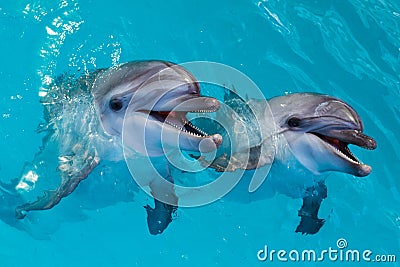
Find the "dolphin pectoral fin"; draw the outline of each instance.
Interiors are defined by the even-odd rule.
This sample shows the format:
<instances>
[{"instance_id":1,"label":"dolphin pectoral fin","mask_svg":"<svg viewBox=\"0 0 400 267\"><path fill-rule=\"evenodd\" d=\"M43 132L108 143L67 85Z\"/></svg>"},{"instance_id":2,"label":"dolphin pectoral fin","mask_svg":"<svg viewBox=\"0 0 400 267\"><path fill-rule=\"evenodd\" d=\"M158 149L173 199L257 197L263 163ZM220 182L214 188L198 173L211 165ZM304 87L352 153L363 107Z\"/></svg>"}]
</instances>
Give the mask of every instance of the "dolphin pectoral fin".
<instances>
[{"instance_id":1,"label":"dolphin pectoral fin","mask_svg":"<svg viewBox=\"0 0 400 267\"><path fill-rule=\"evenodd\" d=\"M154 235L161 234L168 226L172 222L174 214L178 207L178 198L175 192L174 183L173 177L172 177L170 172L170 168L164 157L152 162L159 173L163 177L157 177L152 180L149 184L151 192L150 192L154 199L154 209L148 205L144 207L147 213L147 221L148 227L150 234Z\"/></svg>"},{"instance_id":2,"label":"dolphin pectoral fin","mask_svg":"<svg viewBox=\"0 0 400 267\"><path fill-rule=\"evenodd\" d=\"M309 234L316 234L324 224L325 223L325 219L313 218L309 216L301 216L301 220L295 231L296 233Z\"/></svg>"},{"instance_id":3,"label":"dolphin pectoral fin","mask_svg":"<svg viewBox=\"0 0 400 267\"><path fill-rule=\"evenodd\" d=\"M314 186L307 188L306 195L303 199L303 204L301 208L298 213L298 216L301 217L301 220L295 231L296 232L304 234L316 234L324 224L326 220L318 218L318 213L322 200L327 197L327 188L324 182L320 182Z\"/></svg>"},{"instance_id":4,"label":"dolphin pectoral fin","mask_svg":"<svg viewBox=\"0 0 400 267\"><path fill-rule=\"evenodd\" d=\"M36 201L28 203L18 206L15 210L17 219L23 219L27 214L27 212L34 210L43 210L50 209L59 203L61 199L67 196L75 190L78 185L82 180L86 179L90 172L97 166L99 162L99 158L95 154L92 156L87 156L84 161L83 165L79 165L83 163L79 160L76 162L72 161L67 169L59 168L62 172L61 176L62 180L60 186L54 190L49 190L45 191L43 196L39 197ZM76 167L79 167L79 171L77 171Z\"/></svg>"},{"instance_id":5,"label":"dolphin pectoral fin","mask_svg":"<svg viewBox=\"0 0 400 267\"><path fill-rule=\"evenodd\" d=\"M214 169L218 172L233 172L237 170L252 170L263 166L266 164L271 164L271 162L265 161L261 162L260 159L261 150L261 146L253 146L248 151L240 152L236 152L231 155L224 153L220 156L216 158L212 161L208 161L204 156L198 156L191 154L188 155L196 159L200 162L203 167L208 167Z\"/></svg>"},{"instance_id":6,"label":"dolphin pectoral fin","mask_svg":"<svg viewBox=\"0 0 400 267\"><path fill-rule=\"evenodd\" d=\"M295 231L297 233L301 233L306 235L311 234L316 234L324 224L326 220L318 218L314 218L310 216L306 215L302 215L298 214L301 218L301 220Z\"/></svg>"},{"instance_id":7,"label":"dolphin pectoral fin","mask_svg":"<svg viewBox=\"0 0 400 267\"><path fill-rule=\"evenodd\" d=\"M148 205L144 207L146 209L147 215L147 221L148 227L150 234L154 235L161 234L168 226L172 221L173 217L173 215L175 212L177 208L177 206L170 205L162 202L156 199L154 199L155 204L155 208L152 208Z\"/></svg>"},{"instance_id":8,"label":"dolphin pectoral fin","mask_svg":"<svg viewBox=\"0 0 400 267\"><path fill-rule=\"evenodd\" d=\"M203 167L211 168L218 172L233 172L238 169L247 169L247 164L244 164L242 160L241 159L241 154L239 153L240 154L235 153L234 155L230 156L226 153L223 153L222 155L218 157L211 161L207 160L204 156L198 156L191 154L188 155L198 160Z\"/></svg>"},{"instance_id":9,"label":"dolphin pectoral fin","mask_svg":"<svg viewBox=\"0 0 400 267\"><path fill-rule=\"evenodd\" d=\"M227 170L228 165L230 161L230 159L226 153L225 153L220 156L212 161L208 161L204 156L197 156L193 154L189 154L189 156L198 160L203 167L208 167L214 169L218 172L223 172Z\"/></svg>"}]
</instances>

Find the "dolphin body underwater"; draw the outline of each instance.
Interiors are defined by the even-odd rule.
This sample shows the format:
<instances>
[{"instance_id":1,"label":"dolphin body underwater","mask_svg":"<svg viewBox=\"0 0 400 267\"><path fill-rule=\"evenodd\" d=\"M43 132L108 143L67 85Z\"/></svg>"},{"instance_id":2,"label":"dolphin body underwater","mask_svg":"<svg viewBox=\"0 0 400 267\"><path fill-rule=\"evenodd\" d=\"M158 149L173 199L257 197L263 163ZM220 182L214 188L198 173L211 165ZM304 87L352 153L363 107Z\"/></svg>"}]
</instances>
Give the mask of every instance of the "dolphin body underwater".
<instances>
[{"instance_id":1,"label":"dolphin body underwater","mask_svg":"<svg viewBox=\"0 0 400 267\"><path fill-rule=\"evenodd\" d=\"M9 205L11 210L15 209L15 216L19 219L23 219L29 211L50 209L59 203L62 199L73 192L82 180L86 179L101 160L118 161L124 160L122 136L124 126L125 141L134 149L156 159L159 167L169 164L162 155L162 145L160 139L162 130L168 135L179 136L179 148L197 152L201 141L204 153L214 150L222 143L220 135L207 135L189 122L186 118L187 112L215 112L219 107L219 103L215 98L201 96L198 82L188 71L178 65L163 61L134 61L107 69L101 69L78 78L62 77L51 84L47 92L41 99L44 109L45 122L40 127L40 131L45 132L42 146L32 162L25 165L20 178L14 180L9 184L1 184L3 205ZM152 177L146 177L154 198L155 207L146 206L148 227L151 234L160 234L172 220L172 216L178 204L173 188L158 188ZM164 204L157 200L157 194L169 194L175 201L176 205ZM167 167L160 167L165 179L174 182Z\"/></svg>"},{"instance_id":2,"label":"dolphin body underwater","mask_svg":"<svg viewBox=\"0 0 400 267\"><path fill-rule=\"evenodd\" d=\"M227 108L212 97L201 97L198 83L193 75L178 65L162 61L135 61L107 69L101 69L76 79L55 81L41 99L44 106L45 123L39 129L45 133L41 149L35 156L33 162L26 164L19 179L15 179L9 184L0 183L3 202L11 210L15 210L17 219L23 219L29 211L50 209L75 190L81 181L87 178L101 160L118 161L124 160L122 138L123 128L134 133L128 145L136 150L156 159L164 178L173 182L172 174L167 166L159 137L163 128L172 134L179 134L179 148L199 152L200 141L208 140L209 147L202 147L202 152L210 152L218 147L218 157L209 163L204 156L193 155L202 164L209 167L207 173L213 176L212 170L228 172L246 170L243 178L230 194L234 198L255 200L271 197L277 192L293 198L303 198L303 204L298 214L302 218L295 232L315 235L324 224L324 220L317 217L322 200L327 197L326 172L335 171L366 177L371 171L371 167L360 162L348 149L349 143L368 149L376 149L376 141L364 134L361 119L354 109L341 100L330 96L311 93L298 93L275 97L266 101L253 99L246 101L229 94L224 95ZM179 204L173 188L158 188L150 176L147 181L154 196L154 209L146 205L148 228L153 235L162 233L172 220L172 215ZM228 121L229 132L234 133L230 141L237 150L227 153L228 141L219 134L208 135L186 120L186 113L195 111L216 112L217 121ZM255 192L248 192L248 181L255 170L271 166L268 177ZM157 200L157 194L169 194L176 205L165 204ZM208 120L201 128L219 133L219 126ZM144 136L137 133L138 128L150 135ZM6 218L10 224L16 223ZM186 183L191 184L189 176Z\"/></svg>"},{"instance_id":3,"label":"dolphin body underwater","mask_svg":"<svg viewBox=\"0 0 400 267\"><path fill-rule=\"evenodd\" d=\"M317 217L322 200L327 197L327 188L325 184L326 174L332 171L346 173L360 177L367 176L373 168L363 163L352 154L348 146L350 144L371 150L376 148L376 141L363 133L363 124L357 112L349 105L340 99L326 95L314 93L295 93L271 98L267 101L263 100L252 99L245 101L233 93L226 93L224 103L216 115L217 121L228 121L228 131L231 135L230 143L235 145L230 147L226 141L226 132L217 130L223 135L224 144L219 148L218 157L212 161L207 161L204 156L199 157L194 155L203 165L220 172L234 172L238 170L246 170L240 181L226 197L233 200L245 198L246 202L271 197L277 192L293 198L303 198L303 205L297 214L302 218L295 231L304 234L316 234L326 221ZM256 169L270 168L268 175L262 183L251 189L251 183ZM208 129L202 125L202 129Z\"/></svg>"}]
</instances>

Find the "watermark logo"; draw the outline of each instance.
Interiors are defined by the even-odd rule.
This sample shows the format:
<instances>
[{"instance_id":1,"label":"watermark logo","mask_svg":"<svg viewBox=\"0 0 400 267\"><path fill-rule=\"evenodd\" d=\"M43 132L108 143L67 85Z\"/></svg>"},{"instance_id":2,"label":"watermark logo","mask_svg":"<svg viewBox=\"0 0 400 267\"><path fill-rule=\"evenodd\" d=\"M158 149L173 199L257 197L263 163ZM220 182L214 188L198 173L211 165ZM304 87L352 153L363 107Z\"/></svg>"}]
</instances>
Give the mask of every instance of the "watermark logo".
<instances>
[{"instance_id":1,"label":"watermark logo","mask_svg":"<svg viewBox=\"0 0 400 267\"><path fill-rule=\"evenodd\" d=\"M329 248L321 250L310 249L298 250L295 249L291 250L285 250L281 249L279 250L271 249L266 245L257 252L257 260L264 262L268 261L271 262L277 261L282 262L322 262L326 261L337 262L396 262L396 255L392 254L376 254L372 251L368 249L363 250L353 249L349 249L347 240L343 238L339 238L336 243L336 248L329 247Z\"/></svg>"},{"instance_id":2,"label":"watermark logo","mask_svg":"<svg viewBox=\"0 0 400 267\"><path fill-rule=\"evenodd\" d=\"M339 238L336 243L336 244L339 249L343 249L347 247L348 246L347 241L347 240L343 238Z\"/></svg>"},{"instance_id":3,"label":"watermark logo","mask_svg":"<svg viewBox=\"0 0 400 267\"><path fill-rule=\"evenodd\" d=\"M273 162L275 145L271 134L275 132L275 126L270 108L262 92L252 80L241 72L224 64L209 62L190 62L185 64L166 66L145 78L135 90L130 90L131 97L129 105L125 112L122 135L125 159L135 181L146 193L160 201L172 205L183 207L193 207L207 204L219 199L232 190L244 175L246 165L255 158L250 148L259 144L264 140L271 137L271 144L260 147L259 155L268 155L271 163ZM211 165L237 171L220 171L218 177L207 183L199 185L188 184L177 184L171 174L171 167L178 169L182 173L198 174ZM261 168L257 168L252 174L249 185L249 192L255 191L267 177L271 164L266 164ZM247 99L259 99L262 107L258 111L256 106L248 104ZM242 165L237 166L225 156L234 154L241 159L235 162ZM203 120L206 129L198 129L195 120ZM196 159L188 157L187 151L197 152ZM216 153L217 146L225 153ZM213 131L225 132L223 136ZM269 118L268 126L264 121Z\"/></svg>"}]
</instances>

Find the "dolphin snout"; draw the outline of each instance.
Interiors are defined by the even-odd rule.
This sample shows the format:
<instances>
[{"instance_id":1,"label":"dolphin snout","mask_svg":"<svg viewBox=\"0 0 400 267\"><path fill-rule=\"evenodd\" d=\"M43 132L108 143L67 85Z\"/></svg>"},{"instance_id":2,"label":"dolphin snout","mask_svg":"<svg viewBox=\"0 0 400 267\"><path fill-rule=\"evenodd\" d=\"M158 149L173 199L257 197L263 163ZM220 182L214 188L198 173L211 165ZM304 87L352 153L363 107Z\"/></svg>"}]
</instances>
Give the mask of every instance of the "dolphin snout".
<instances>
[{"instance_id":1,"label":"dolphin snout","mask_svg":"<svg viewBox=\"0 0 400 267\"><path fill-rule=\"evenodd\" d=\"M188 107L189 109L189 104L191 110L187 110L190 112L190 111L194 112L198 111L203 112L213 112L217 111L220 107L220 104L218 100L214 98L210 97L196 97L198 98L191 99L185 103Z\"/></svg>"},{"instance_id":2,"label":"dolphin snout","mask_svg":"<svg viewBox=\"0 0 400 267\"><path fill-rule=\"evenodd\" d=\"M356 173L354 173L355 176L362 177L366 176L370 174L372 170L372 166L371 168L370 166L365 164L361 164L361 166L360 164L356 170Z\"/></svg>"},{"instance_id":3,"label":"dolphin snout","mask_svg":"<svg viewBox=\"0 0 400 267\"><path fill-rule=\"evenodd\" d=\"M210 97L199 97L197 96L193 98L190 96L184 96L184 97L176 99L173 100L168 102L168 104L163 104L164 108L159 108L159 110L166 110L167 108L174 111L179 112L214 112L218 110L220 106L220 104L218 100L214 98Z\"/></svg>"},{"instance_id":4,"label":"dolphin snout","mask_svg":"<svg viewBox=\"0 0 400 267\"><path fill-rule=\"evenodd\" d=\"M212 110L216 110L215 111L219 109L220 107L220 103L217 99L209 97L206 97L205 102L204 104L206 105L208 109Z\"/></svg>"},{"instance_id":5,"label":"dolphin snout","mask_svg":"<svg viewBox=\"0 0 400 267\"><path fill-rule=\"evenodd\" d=\"M208 138L203 138L199 143L199 148L198 150L203 153L208 153L213 151L217 149L222 143L222 136L219 134L215 134L213 135L206 137Z\"/></svg>"},{"instance_id":6,"label":"dolphin snout","mask_svg":"<svg viewBox=\"0 0 400 267\"><path fill-rule=\"evenodd\" d=\"M327 130L329 131L324 131L323 134L330 137L335 138L344 142L358 146L366 149L373 150L377 147L377 144L375 140L371 137L358 130Z\"/></svg>"}]
</instances>

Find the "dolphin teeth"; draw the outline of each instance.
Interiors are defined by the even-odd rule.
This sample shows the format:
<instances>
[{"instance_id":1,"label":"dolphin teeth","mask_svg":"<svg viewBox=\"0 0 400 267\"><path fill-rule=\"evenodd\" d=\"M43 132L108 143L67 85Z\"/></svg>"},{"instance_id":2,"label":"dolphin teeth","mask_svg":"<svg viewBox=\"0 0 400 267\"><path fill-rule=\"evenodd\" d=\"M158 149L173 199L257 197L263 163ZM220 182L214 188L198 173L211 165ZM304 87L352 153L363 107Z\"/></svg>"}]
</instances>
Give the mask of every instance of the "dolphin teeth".
<instances>
[{"instance_id":1,"label":"dolphin teeth","mask_svg":"<svg viewBox=\"0 0 400 267\"><path fill-rule=\"evenodd\" d=\"M352 159L346 155L345 156L354 162L358 164L365 164L363 163L356 157L355 156L346 145L346 148L345 148L348 153L355 158L353 159ZM342 154L344 154L343 152ZM354 160L355 159L357 160Z\"/></svg>"},{"instance_id":2,"label":"dolphin teeth","mask_svg":"<svg viewBox=\"0 0 400 267\"><path fill-rule=\"evenodd\" d=\"M194 125L184 116L187 112L183 115L179 116L174 116L174 119L178 119L179 121L177 122L173 120L174 121L169 121L166 112L161 112L154 111L156 112L149 112L151 113L160 121L169 125L185 133L187 133L193 136L203 138L210 136L208 134ZM199 110L197 111L192 111L195 112L213 112L213 110ZM179 125L175 124L178 123Z\"/></svg>"},{"instance_id":3,"label":"dolphin teeth","mask_svg":"<svg viewBox=\"0 0 400 267\"><path fill-rule=\"evenodd\" d=\"M349 161L355 164L360 165L365 164L361 162L350 150L348 146L348 143L340 141L341 140L329 137L316 133L313 133L320 138L336 150L343 157Z\"/></svg>"},{"instance_id":4,"label":"dolphin teeth","mask_svg":"<svg viewBox=\"0 0 400 267\"><path fill-rule=\"evenodd\" d=\"M336 151L337 151L347 159L353 163L358 164L356 165L361 165L363 164L359 159L355 157L353 153L346 147L346 151L353 156L356 160L353 159L344 153L339 149L335 147Z\"/></svg>"},{"instance_id":5,"label":"dolphin teeth","mask_svg":"<svg viewBox=\"0 0 400 267\"><path fill-rule=\"evenodd\" d=\"M164 122L169 125L183 132L187 133L196 137L200 137L203 138L209 136L209 135L202 130L192 124L190 121L186 120L182 120L182 126L179 126L167 120L164 121ZM200 134L193 132L190 131L185 128L185 125L189 125L192 128L199 132Z\"/></svg>"},{"instance_id":6,"label":"dolphin teeth","mask_svg":"<svg viewBox=\"0 0 400 267\"><path fill-rule=\"evenodd\" d=\"M193 113L210 113L218 111L216 110L218 109L215 109L211 110L195 110L191 112Z\"/></svg>"},{"instance_id":7,"label":"dolphin teeth","mask_svg":"<svg viewBox=\"0 0 400 267\"><path fill-rule=\"evenodd\" d=\"M209 136L209 134L205 132L201 129L194 125L189 121L187 121L186 124L187 124L192 128L199 132L201 134L197 134L200 136L203 135L204 137Z\"/></svg>"}]
</instances>

